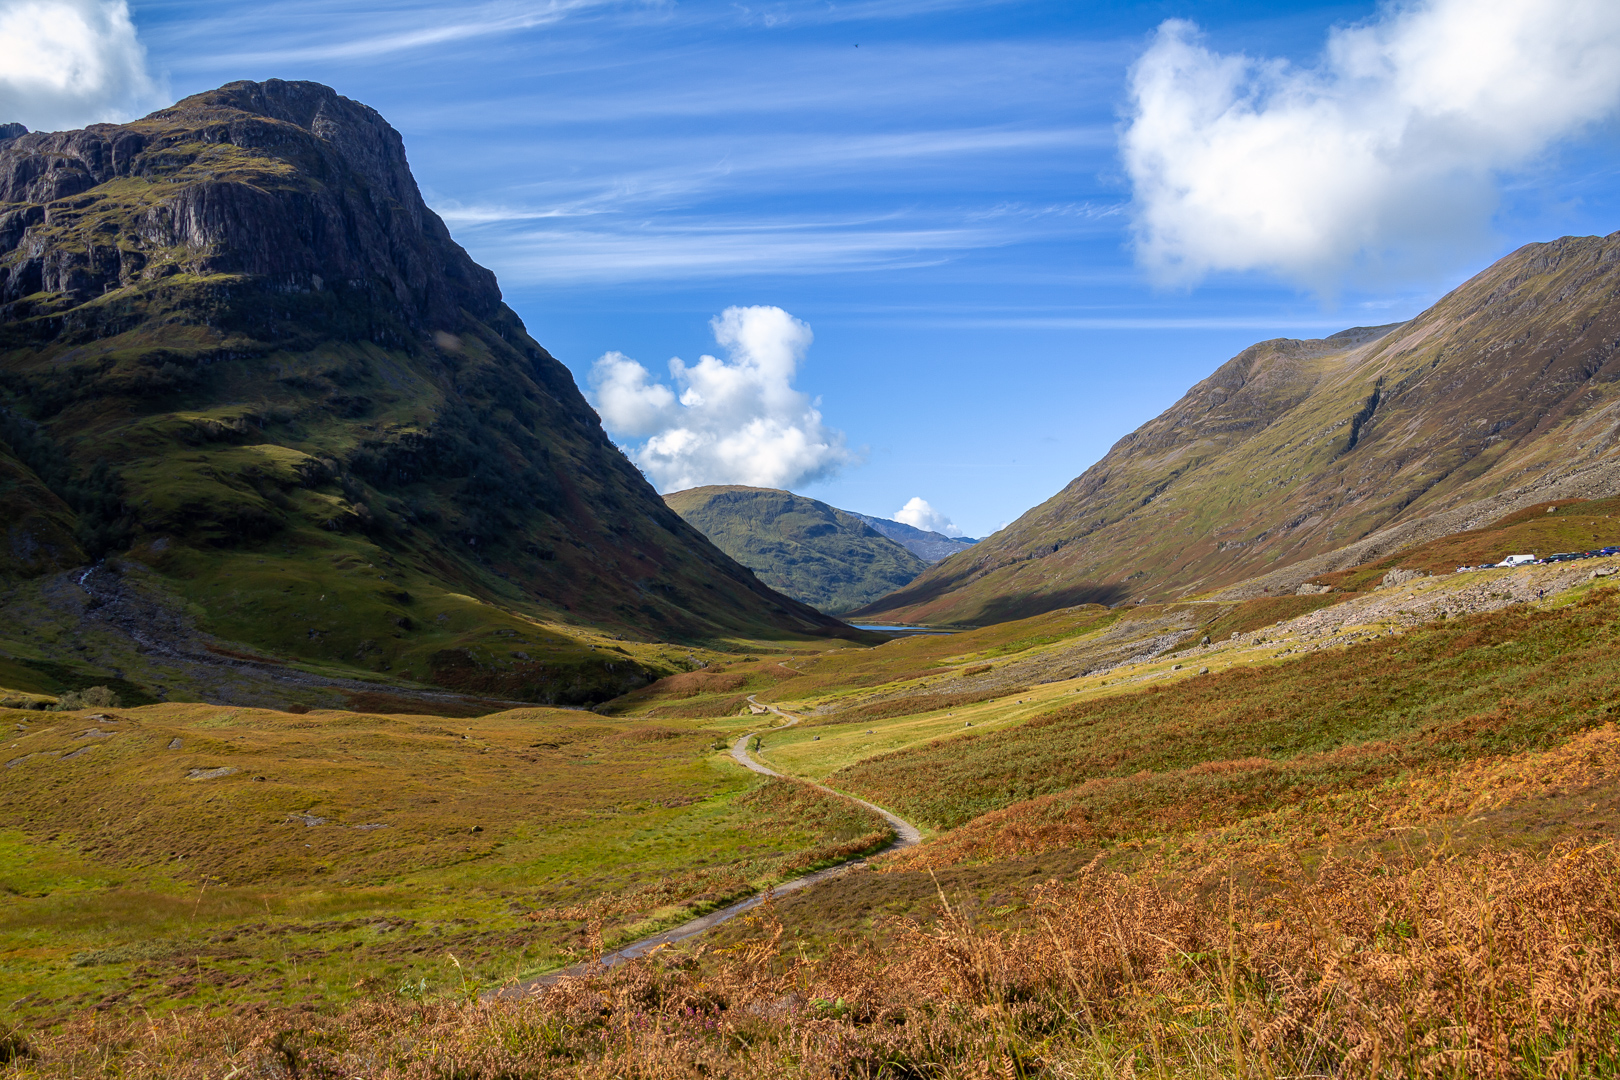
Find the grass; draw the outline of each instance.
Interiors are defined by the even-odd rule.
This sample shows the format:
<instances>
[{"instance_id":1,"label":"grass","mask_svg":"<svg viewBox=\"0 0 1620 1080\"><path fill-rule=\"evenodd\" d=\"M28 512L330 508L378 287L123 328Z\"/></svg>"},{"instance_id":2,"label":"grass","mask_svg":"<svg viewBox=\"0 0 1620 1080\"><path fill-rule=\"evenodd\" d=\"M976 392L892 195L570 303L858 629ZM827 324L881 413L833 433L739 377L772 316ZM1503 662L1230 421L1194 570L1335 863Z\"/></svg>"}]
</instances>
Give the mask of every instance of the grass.
<instances>
[{"instance_id":1,"label":"grass","mask_svg":"<svg viewBox=\"0 0 1620 1080\"><path fill-rule=\"evenodd\" d=\"M1526 747L1551 745L1602 719L1620 687L1620 668L1610 647L1620 610L1620 593L1606 588L1569 607L1548 612L1519 609L1449 621L1350 649L1314 653L1284 665L1240 668L1062 708L1003 733L968 737L878 757L832 775L831 783L933 827L951 827L1022 800L1078 787L1074 814L1093 817L1110 834L1157 827L1159 814L1220 816L1371 782L1394 771L1435 760L1457 761ZM1159 791L1123 804L1112 799L1110 782L1145 772L1160 780ZM1277 762L1242 779L1193 769L1215 762L1245 762Z\"/></svg>"},{"instance_id":2,"label":"grass","mask_svg":"<svg viewBox=\"0 0 1620 1080\"><path fill-rule=\"evenodd\" d=\"M764 736L762 760L790 775L829 781L836 772L865 760L919 745L941 744L968 735L981 735L1024 722L1049 707L1053 701L1072 690L1069 684L1058 684L1023 693L1023 705L1014 696L922 713L880 718L862 718L852 722L799 726Z\"/></svg>"},{"instance_id":3,"label":"grass","mask_svg":"<svg viewBox=\"0 0 1620 1080\"><path fill-rule=\"evenodd\" d=\"M1620 668L1612 658L1620 592L1593 581L1549 600L1387 633L1269 634L1271 623L1321 607L1323 596L1115 611L1087 606L951 637L896 640L873 650L736 656L657 653L695 666L613 702L610 716L534 708L470 719L318 713L303 716L171 705L124 711L140 724L113 738L80 741L71 716L18 713L17 754L96 748L71 760L33 757L0 775L7 805L33 817L0 836L4 958L32 1054L11 1067L21 1075L200 1075L239 1068L271 1075L508 1076L1293 1076L1614 1075L1620 1013L1615 841L1620 839ZM932 828L927 842L772 904L689 947L566 983L517 1007L472 1004L476 988L585 956L771 881L881 844L884 833L849 804L788 781L759 786L716 752L740 731L774 728L775 718L735 716L750 693L814 715L804 725L765 732L763 758L787 773L820 777ZM1020 685L1052 660L1116 641L1198 637L1214 625L1246 640L1201 652L1214 674L1175 651L1112 670ZM139 827L109 823L40 780L70 775L116 793ZM178 766L242 769L213 780L176 780ZM388 779L382 792L341 783L359 768ZM105 776L66 770L113 763L111 751L134 755ZM171 728L196 760L165 757Z\"/></svg>"},{"instance_id":4,"label":"grass","mask_svg":"<svg viewBox=\"0 0 1620 1080\"><path fill-rule=\"evenodd\" d=\"M789 782L762 783L715 754L718 733L690 723L678 726L604 720L585 713L527 709L467 719L318 712L301 715L190 705L160 705L116 712L117 721L96 722L81 714L4 713L11 734L0 802L0 995L27 1018L60 1016L91 1005L166 1009L226 1002L337 1002L369 986L485 984L570 961L587 952L582 920L533 922L526 913L593 905L612 912L600 929L610 942L634 937L879 841L873 816Z\"/></svg>"},{"instance_id":5,"label":"grass","mask_svg":"<svg viewBox=\"0 0 1620 1080\"><path fill-rule=\"evenodd\" d=\"M1582 552L1620 543L1620 523L1612 516L1620 512L1620 499L1600 500L1559 500L1535 504L1506 516L1484 528L1451 534L1402 551L1398 554L1346 570L1317 576L1313 581L1350 591L1374 589L1389 570L1398 568L1415 569L1435 575L1452 573L1458 566L1494 564L1513 554L1530 553L1542 558L1555 553Z\"/></svg>"},{"instance_id":6,"label":"grass","mask_svg":"<svg viewBox=\"0 0 1620 1080\"><path fill-rule=\"evenodd\" d=\"M769 904L720 949L674 954L575 979L517 1005L482 1006L454 993L423 999L397 992L372 994L339 1011L193 1012L158 1021L92 1017L27 1036L29 1054L12 1065L18 1076L211 1076L226 1068L278 1076L620 1077L981 1076L1605 1077L1620 1071L1620 919L1620 856L1611 844L1554 847L1548 851L1458 850L1442 841L1383 854L1333 855L1296 843L1180 869L1154 860L1125 875L1092 860L1064 881L1033 882L997 911L976 913L937 885L931 918L886 920L882 931L807 950Z\"/></svg>"},{"instance_id":7,"label":"grass","mask_svg":"<svg viewBox=\"0 0 1620 1080\"><path fill-rule=\"evenodd\" d=\"M706 662L701 669L668 676L648 686L631 692L601 707L605 715L637 715L676 718L725 717L747 712L747 698L752 693L766 692L788 680L801 678L799 670L787 664L799 662L790 657L715 657L715 662Z\"/></svg>"},{"instance_id":8,"label":"grass","mask_svg":"<svg viewBox=\"0 0 1620 1080\"><path fill-rule=\"evenodd\" d=\"M783 688L800 700L823 688L830 692L817 701L831 701L869 687L906 681L962 675L967 669L1002 660L1010 656L1100 632L1128 614L1092 604L955 634L904 637L891 640L876 649L829 652L793 666L804 674L805 680Z\"/></svg>"}]
</instances>

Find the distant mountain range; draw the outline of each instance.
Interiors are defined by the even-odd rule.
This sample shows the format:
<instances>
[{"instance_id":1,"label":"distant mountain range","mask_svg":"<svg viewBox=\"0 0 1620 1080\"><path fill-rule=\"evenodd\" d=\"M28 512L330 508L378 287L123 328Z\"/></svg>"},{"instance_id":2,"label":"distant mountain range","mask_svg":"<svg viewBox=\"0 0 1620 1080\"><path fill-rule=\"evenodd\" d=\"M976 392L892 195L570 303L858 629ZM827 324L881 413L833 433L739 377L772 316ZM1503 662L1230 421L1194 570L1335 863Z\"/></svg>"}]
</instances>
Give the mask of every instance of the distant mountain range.
<instances>
[{"instance_id":1,"label":"distant mountain range","mask_svg":"<svg viewBox=\"0 0 1620 1080\"><path fill-rule=\"evenodd\" d=\"M233 691L229 671L299 662L371 677L555 703L601 701L661 672L571 631L572 626L643 642L857 634L844 625L767 587L669 509L606 435L566 369L536 343L502 299L493 274L474 263L420 197L399 135L374 111L315 83L236 82L131 123L49 134L0 128L0 668L43 680L122 678L141 693L203 693L190 673L215 663L211 696L274 703L262 690Z\"/></svg>"},{"instance_id":2,"label":"distant mountain range","mask_svg":"<svg viewBox=\"0 0 1620 1080\"><path fill-rule=\"evenodd\" d=\"M1220 590L1291 591L1312 574L1347 566L1435 536L1481 525L1521 506L1553 499L1612 495L1620 480L1620 233L1528 245L1491 266L1408 323L1349 330L1322 340L1268 340L1239 353L1158 417L1121 439L1106 456L1054 496L990 538L935 565L903 589L851 615L884 621L971 625L1008 620L1078 603L1168 599Z\"/></svg>"},{"instance_id":3,"label":"distant mountain range","mask_svg":"<svg viewBox=\"0 0 1620 1080\"><path fill-rule=\"evenodd\" d=\"M964 537L952 537L933 531L919 529L897 521L849 512L864 521L876 531L902 545L927 563L934 563L977 543L977 539Z\"/></svg>"},{"instance_id":4,"label":"distant mountain range","mask_svg":"<svg viewBox=\"0 0 1620 1080\"><path fill-rule=\"evenodd\" d=\"M910 582L926 568L928 562L881 532L873 519L841 510L821 502L781 490L739 486L706 486L666 495L665 502L730 556L751 569L770 587L825 612L836 613L859 607ZM910 528L924 545L934 535ZM896 522L884 522L899 529L910 529Z\"/></svg>"}]
</instances>

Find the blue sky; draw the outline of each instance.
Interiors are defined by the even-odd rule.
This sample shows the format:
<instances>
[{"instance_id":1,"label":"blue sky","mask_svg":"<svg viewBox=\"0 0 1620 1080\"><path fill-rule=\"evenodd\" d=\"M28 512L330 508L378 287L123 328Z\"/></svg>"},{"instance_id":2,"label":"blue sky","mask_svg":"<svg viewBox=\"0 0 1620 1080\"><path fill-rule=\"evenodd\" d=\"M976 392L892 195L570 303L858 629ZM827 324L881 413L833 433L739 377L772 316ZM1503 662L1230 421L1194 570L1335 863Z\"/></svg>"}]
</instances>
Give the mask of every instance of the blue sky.
<instances>
[{"instance_id":1,"label":"blue sky","mask_svg":"<svg viewBox=\"0 0 1620 1080\"><path fill-rule=\"evenodd\" d=\"M1283 221L1269 241L1205 227L1224 212L1186 196L1187 176L1232 170L1210 199L1240 200L1276 176L1309 173L1334 149L1255 165L1238 146L1255 132L1345 130L1353 140L1412 81L1322 60L1335 26L1341 53L1360 43L1398 67L1457 24L1364 4L954 2L950 0L852 0L848 2L429 2L138 0L128 7L152 84L119 92L156 103L241 78L315 79L376 108L401 131L424 195L478 261L492 268L529 330L588 386L598 358L619 352L680 394L665 364L710 353L748 365L747 344L723 351L710 322L730 307L779 307L814 333L795 338L777 373L838 445L788 468L794 489L849 509L888 516L917 496L969 535L983 535L1055 493L1129 432L1249 343L1408 318L1465 277L1524 242L1620 229L1613 91L1597 59L1572 114L1546 102L1474 104L1473 126L1413 149L1408 128L1395 167L1365 181L1351 164L1315 174L1305 216L1339 228L1304 240ZM1148 132L1144 101L1166 86L1172 114L1189 78L1237 77L1234 110L1259 109L1247 127L1216 130L1233 117L1193 116L1194 136ZM686 408L666 397L635 439L618 433L632 449ZM1610 24L1579 0L1548 2L1597 23L1580 40L1602 39ZM1531 60L1567 69L1569 41L1553 41ZM1176 38L1159 29L1169 19L1193 20L1204 36ZM1304 95L1317 103L1288 121L1282 103ZM1143 248L1145 227L1164 243Z\"/></svg>"}]
</instances>

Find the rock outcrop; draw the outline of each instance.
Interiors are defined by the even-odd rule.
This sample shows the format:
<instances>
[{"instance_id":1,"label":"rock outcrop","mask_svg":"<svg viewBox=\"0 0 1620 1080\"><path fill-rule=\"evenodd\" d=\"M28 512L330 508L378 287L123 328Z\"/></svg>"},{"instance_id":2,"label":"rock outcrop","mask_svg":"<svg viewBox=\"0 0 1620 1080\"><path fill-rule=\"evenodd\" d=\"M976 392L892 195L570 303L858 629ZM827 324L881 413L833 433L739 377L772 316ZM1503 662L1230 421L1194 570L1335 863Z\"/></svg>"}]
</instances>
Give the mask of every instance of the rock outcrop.
<instances>
[{"instance_id":1,"label":"rock outcrop","mask_svg":"<svg viewBox=\"0 0 1620 1080\"><path fill-rule=\"evenodd\" d=\"M200 630L266 651L542 701L558 685L576 702L635 682L639 665L548 631L545 645L488 653L459 605L478 603L554 626L587 625L643 641L854 633L840 623L772 591L672 512L608 438L565 367L538 345L503 301L494 276L469 257L419 195L400 136L373 110L312 82L236 82L130 123L51 133L18 133L0 144L0 429L11 434L12 491L35 483L56 497L6 567L15 573L118 552L157 573L160 585L207 613ZM356 574L389 583L355 593ZM450 609L424 608L423 596L443 596Z\"/></svg>"},{"instance_id":2,"label":"rock outcrop","mask_svg":"<svg viewBox=\"0 0 1620 1080\"><path fill-rule=\"evenodd\" d=\"M401 137L375 111L315 83L235 83L127 125L96 125L81 131L22 134L0 149L0 299L6 318L76 306L111 291L176 275L246 275L291 292L338 291L346 303L381 304L410 328L454 330L464 309L483 321L498 317L502 301L493 273L475 264L423 202L410 171ZM17 309L18 301L43 293L47 296ZM151 190L157 179L175 187L170 191Z\"/></svg>"}]
</instances>

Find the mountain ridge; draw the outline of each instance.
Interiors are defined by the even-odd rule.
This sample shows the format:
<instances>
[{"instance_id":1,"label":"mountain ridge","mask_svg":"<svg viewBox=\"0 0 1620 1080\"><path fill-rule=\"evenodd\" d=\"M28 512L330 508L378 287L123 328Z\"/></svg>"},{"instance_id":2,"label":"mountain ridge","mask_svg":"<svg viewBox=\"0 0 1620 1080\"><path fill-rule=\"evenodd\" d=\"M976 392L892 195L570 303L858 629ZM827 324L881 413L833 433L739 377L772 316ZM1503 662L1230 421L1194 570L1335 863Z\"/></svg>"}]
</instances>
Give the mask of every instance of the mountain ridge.
<instances>
[{"instance_id":1,"label":"mountain ridge","mask_svg":"<svg viewBox=\"0 0 1620 1080\"><path fill-rule=\"evenodd\" d=\"M710 485L664 495L665 502L724 551L755 572L768 585L825 612L841 612L862 605L914 579L927 565L924 560L868 524L864 517L791 492L740 485Z\"/></svg>"},{"instance_id":2,"label":"mountain ridge","mask_svg":"<svg viewBox=\"0 0 1620 1080\"><path fill-rule=\"evenodd\" d=\"M1620 416L1620 364L1613 363L1620 328L1620 234L1530 244L1494 263L1407 323L1351 330L1317 342L1276 339L1255 344L1216 369L1166 411L1129 434L1060 492L975 548L941 562L898 593L851 615L900 621L978 624L1081 603L1175 598L1235 587L1250 579L1297 584L1288 568L1331 569L1368 547L1430 535L1440 522L1508 511L1507 492L1527 506L1574 482L1591 498L1612 492L1620 472L1615 422Z\"/></svg>"},{"instance_id":3,"label":"mountain ridge","mask_svg":"<svg viewBox=\"0 0 1620 1080\"><path fill-rule=\"evenodd\" d=\"M931 565L978 542L975 538L953 537L931 530L925 530L894 520L847 511L864 521L876 531L901 545Z\"/></svg>"},{"instance_id":4,"label":"mountain ridge","mask_svg":"<svg viewBox=\"0 0 1620 1080\"><path fill-rule=\"evenodd\" d=\"M637 640L719 641L727 638L850 636L857 632L766 587L673 513L608 438L566 369L531 338L488 270L475 264L419 196L399 134L375 111L316 83L235 82L130 123L16 136L0 146L0 506L36 506L32 517L11 512L0 567L13 600L71 566L109 554L176 610L191 608L200 631L284 658L531 700L599 700L659 674L626 656L608 657L571 635L576 624ZM4 640L8 650L63 660L60 646Z\"/></svg>"}]
</instances>

